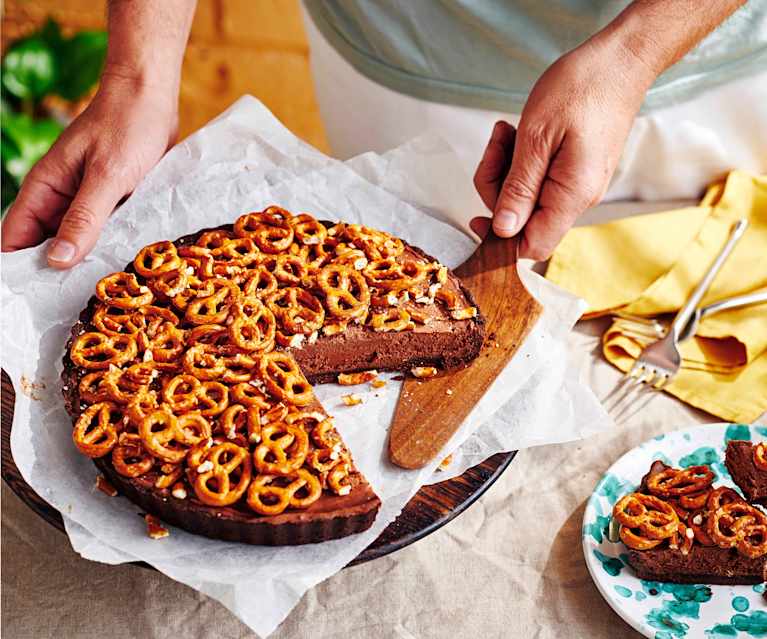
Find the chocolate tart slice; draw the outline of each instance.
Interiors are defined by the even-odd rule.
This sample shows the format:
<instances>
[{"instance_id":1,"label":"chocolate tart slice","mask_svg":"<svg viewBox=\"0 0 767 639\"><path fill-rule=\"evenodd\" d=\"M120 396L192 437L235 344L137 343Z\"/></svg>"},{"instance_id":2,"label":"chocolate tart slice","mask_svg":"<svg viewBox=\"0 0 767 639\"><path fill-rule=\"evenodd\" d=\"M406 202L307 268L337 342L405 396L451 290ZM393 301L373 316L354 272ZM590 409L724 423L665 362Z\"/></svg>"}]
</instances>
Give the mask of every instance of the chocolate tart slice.
<instances>
[{"instance_id":1,"label":"chocolate tart slice","mask_svg":"<svg viewBox=\"0 0 767 639\"><path fill-rule=\"evenodd\" d=\"M469 293L454 274L420 250L390 235L355 225L320 223L307 215L295 216L275 206L243 217L234 223L145 248L115 281L104 278L73 327L64 358L62 378L65 407L75 423L75 442L119 492L150 514L190 532L224 540L267 545L305 544L340 538L371 527L381 502L354 463L333 426L324 429L333 446L318 443L317 432L327 416L307 385L337 380L338 374L368 371L407 371L417 366L453 367L467 364L479 354L484 338L484 321ZM199 414L203 407L183 396L177 405L168 403L167 387L172 380L200 376L183 383L225 385L229 409L236 403L235 388L251 384L264 413L245 428L245 405L237 428L224 422L226 411L205 415L210 428L207 453L202 442L184 449L186 457L172 465L158 454L150 427L140 425L147 415L161 409L180 419L189 411ZM245 450L253 473L247 490L231 504L208 504L198 476L211 474L207 454L230 442ZM95 433L93 425L82 427L83 413L100 401L123 420L114 425L117 443L95 455L83 441ZM273 494L261 504L265 512L254 512L250 491L256 481L292 490L297 472L308 472L315 479L290 494L290 503L279 512L265 513L273 506ZM243 306L246 297L268 323L236 335L248 340L261 330L274 336L273 342L250 351L234 340L233 327L246 315ZM273 389L260 367L270 353L285 352L301 369L285 389ZM113 333L103 332L105 324L136 350L113 364L99 354L84 360L82 346L89 338L109 342ZM302 426L306 432L289 444L286 424L295 413L312 414L315 426ZM202 336L214 370L190 367L189 351L198 346L195 335ZM165 331L182 339L179 354L170 359L154 333ZM282 462L274 454L296 456L301 442L301 469L270 470ZM331 297L337 289L319 286L323 270L338 266L331 284L341 287L341 305ZM150 394L158 405L134 416L139 393ZM293 393L292 383L311 399L294 406L279 393ZM120 308L127 298L140 300L137 319L117 326L135 311ZM201 300L211 320L190 315L189 303ZM157 369L139 385L130 371L153 370ZM228 362L226 371L236 382L218 376L218 359ZM170 323L144 320L141 309L149 309L147 317L171 317ZM266 431L277 423L285 427L269 440ZM237 304L220 291L226 287L237 292ZM280 440L285 450L258 451ZM279 301L292 295L292 306L286 312ZM147 463L140 473L125 473L127 456L129 470ZM131 329L140 327L128 337L122 335L124 325ZM340 481L333 484L334 473L343 467ZM133 281L132 292L120 287ZM319 481L321 494L310 488ZM210 480L215 493L219 479ZM251 283L258 271L258 288ZM282 409L281 417L266 419ZM243 465L233 471L241 478ZM120 464L114 461L121 446ZM168 473L177 479L168 484Z\"/></svg>"},{"instance_id":2,"label":"chocolate tart slice","mask_svg":"<svg viewBox=\"0 0 767 639\"><path fill-rule=\"evenodd\" d=\"M665 542L655 548L640 550L628 547L628 562L640 579L655 581L681 583L696 583L730 585L761 583L767 574L767 554L757 557L749 557L742 554L735 548L725 548L714 545L702 545L696 535L692 544L686 552L681 551L679 547L673 548ZM650 478L672 468L661 461L655 461L643 479L637 492L648 495L652 493L647 485ZM698 526L705 527L705 514L703 510L686 512L678 503L674 502L675 509L688 526L696 513L702 513Z\"/></svg>"},{"instance_id":3,"label":"chocolate tart slice","mask_svg":"<svg viewBox=\"0 0 767 639\"><path fill-rule=\"evenodd\" d=\"M725 464L734 482L740 489L748 501L761 504L767 505L767 472L758 468L754 461L754 452L755 448L751 442L739 440L729 440L725 455Z\"/></svg>"}]
</instances>

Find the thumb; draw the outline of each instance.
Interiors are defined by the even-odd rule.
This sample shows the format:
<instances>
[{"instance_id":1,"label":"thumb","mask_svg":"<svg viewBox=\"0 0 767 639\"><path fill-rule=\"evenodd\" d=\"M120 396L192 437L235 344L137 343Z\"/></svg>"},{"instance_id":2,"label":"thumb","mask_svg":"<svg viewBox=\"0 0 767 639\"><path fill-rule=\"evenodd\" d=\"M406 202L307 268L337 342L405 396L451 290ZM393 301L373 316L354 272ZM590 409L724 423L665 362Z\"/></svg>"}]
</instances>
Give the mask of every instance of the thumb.
<instances>
[{"instance_id":1,"label":"thumb","mask_svg":"<svg viewBox=\"0 0 767 639\"><path fill-rule=\"evenodd\" d=\"M540 189L547 172L550 159L559 143L553 136L542 131L533 129L522 122L517 133L515 146L510 169L502 186L495 206L493 220L493 230L500 237L512 237L522 229L534 210Z\"/></svg>"},{"instance_id":2,"label":"thumb","mask_svg":"<svg viewBox=\"0 0 767 639\"><path fill-rule=\"evenodd\" d=\"M106 221L118 202L125 195L126 190L114 171L92 164L86 168L78 191L61 221L56 237L51 244L47 253L48 264L53 268L67 269L80 262L93 248Z\"/></svg>"}]
</instances>

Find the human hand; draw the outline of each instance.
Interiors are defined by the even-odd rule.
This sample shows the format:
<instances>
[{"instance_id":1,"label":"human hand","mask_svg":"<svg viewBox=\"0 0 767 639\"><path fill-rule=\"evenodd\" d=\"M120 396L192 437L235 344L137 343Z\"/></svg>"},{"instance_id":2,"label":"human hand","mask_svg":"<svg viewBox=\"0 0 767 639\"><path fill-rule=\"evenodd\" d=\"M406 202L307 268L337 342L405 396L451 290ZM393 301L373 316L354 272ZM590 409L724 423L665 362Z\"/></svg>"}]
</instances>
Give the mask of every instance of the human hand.
<instances>
[{"instance_id":1,"label":"human hand","mask_svg":"<svg viewBox=\"0 0 767 639\"><path fill-rule=\"evenodd\" d=\"M99 90L88 108L71 123L48 152L29 172L14 203L9 210L2 225L2 252L12 251L36 245L51 236L57 237L48 249L47 258L50 266L61 269L68 268L80 262L93 248L107 219L120 200L131 192L146 173L157 163L174 139L177 127L176 95L172 92L138 86L128 78L105 73Z\"/></svg>"},{"instance_id":2,"label":"human hand","mask_svg":"<svg viewBox=\"0 0 767 639\"><path fill-rule=\"evenodd\" d=\"M518 129L503 121L496 123L491 138L475 173L474 184L485 205L493 212L492 228L499 237L512 237L524 230L520 246L520 256L540 260L547 259L580 214L602 198L618 162L633 121L656 74L628 49L611 39L593 38L555 62L536 83L523 110ZM479 231L483 225L479 218L472 225Z\"/></svg>"}]
</instances>

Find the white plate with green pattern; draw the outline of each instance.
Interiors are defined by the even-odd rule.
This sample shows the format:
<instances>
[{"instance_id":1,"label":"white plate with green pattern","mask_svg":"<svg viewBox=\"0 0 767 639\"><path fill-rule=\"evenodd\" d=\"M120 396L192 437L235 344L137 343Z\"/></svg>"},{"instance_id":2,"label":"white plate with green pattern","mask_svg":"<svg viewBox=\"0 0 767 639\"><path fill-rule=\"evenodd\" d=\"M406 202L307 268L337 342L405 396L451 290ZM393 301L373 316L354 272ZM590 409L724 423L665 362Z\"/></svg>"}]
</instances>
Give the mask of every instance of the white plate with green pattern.
<instances>
[{"instance_id":1,"label":"white plate with green pattern","mask_svg":"<svg viewBox=\"0 0 767 639\"><path fill-rule=\"evenodd\" d=\"M653 639L730 639L767 638L767 602L764 597L765 583L754 586L688 585L645 581L637 578L627 563L626 548L622 542L612 543L606 536L613 504L623 495L636 489L652 462L657 459L675 467L708 464L716 475L715 485L734 486L724 463L724 453L727 442L732 439L743 439L755 442L767 441L767 427L732 424L715 424L694 427L659 436L642 444L622 456L608 471L596 487L586 506L582 535L583 551L589 571L599 591L613 609L636 630Z\"/></svg>"}]
</instances>

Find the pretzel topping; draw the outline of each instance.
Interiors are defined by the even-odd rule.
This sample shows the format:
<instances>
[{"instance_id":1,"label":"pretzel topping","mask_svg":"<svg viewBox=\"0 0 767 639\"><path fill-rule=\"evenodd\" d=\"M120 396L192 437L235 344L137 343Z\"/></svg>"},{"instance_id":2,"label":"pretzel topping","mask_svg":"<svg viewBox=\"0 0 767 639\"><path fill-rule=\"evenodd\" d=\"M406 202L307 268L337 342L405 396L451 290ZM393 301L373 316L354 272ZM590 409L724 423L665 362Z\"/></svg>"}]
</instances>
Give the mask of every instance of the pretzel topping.
<instances>
[{"instance_id":1,"label":"pretzel topping","mask_svg":"<svg viewBox=\"0 0 767 639\"><path fill-rule=\"evenodd\" d=\"M681 470L670 468L649 477L647 483L648 491L654 495L661 496L678 496L700 492L712 484L714 475L708 466L702 465L698 466L692 466Z\"/></svg>"},{"instance_id":2,"label":"pretzel topping","mask_svg":"<svg viewBox=\"0 0 767 639\"><path fill-rule=\"evenodd\" d=\"M194 483L194 491L200 501L210 506L225 506L235 503L245 492L251 479L251 465L247 450L235 444L227 442L219 444L210 448L205 456L205 461L210 464L210 469L199 473Z\"/></svg>"},{"instance_id":3,"label":"pretzel topping","mask_svg":"<svg viewBox=\"0 0 767 639\"><path fill-rule=\"evenodd\" d=\"M763 471L767 471L767 447L762 441L754 446L753 451L753 461L755 465L758 469Z\"/></svg>"},{"instance_id":4,"label":"pretzel topping","mask_svg":"<svg viewBox=\"0 0 767 639\"><path fill-rule=\"evenodd\" d=\"M124 309L134 309L152 302L153 297L152 293L148 287L139 285L135 275L124 272L118 272L106 276L99 281L96 286L96 296L103 302L108 305Z\"/></svg>"},{"instance_id":5,"label":"pretzel topping","mask_svg":"<svg viewBox=\"0 0 767 639\"><path fill-rule=\"evenodd\" d=\"M92 458L103 457L111 451L117 442L117 424L121 422L123 415L116 405L110 402L100 402L90 406L81 414L76 423L73 432L73 440L78 449L85 455Z\"/></svg>"}]
</instances>

